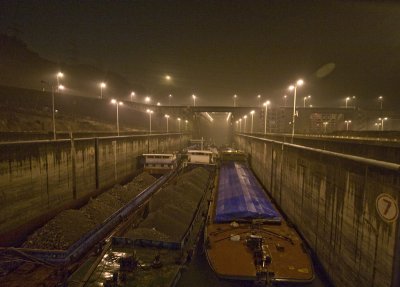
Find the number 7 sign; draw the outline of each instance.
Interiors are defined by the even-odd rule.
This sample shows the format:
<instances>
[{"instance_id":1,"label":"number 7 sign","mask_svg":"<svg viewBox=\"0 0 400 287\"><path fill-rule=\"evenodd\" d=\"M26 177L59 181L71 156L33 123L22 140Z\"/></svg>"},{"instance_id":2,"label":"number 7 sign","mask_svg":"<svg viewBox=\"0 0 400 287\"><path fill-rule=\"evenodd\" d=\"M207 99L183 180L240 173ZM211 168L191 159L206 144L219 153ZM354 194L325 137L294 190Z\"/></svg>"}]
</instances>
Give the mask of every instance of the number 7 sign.
<instances>
[{"instance_id":1,"label":"number 7 sign","mask_svg":"<svg viewBox=\"0 0 400 287\"><path fill-rule=\"evenodd\" d=\"M390 195L385 193L382 193L377 197L376 202L376 207L379 214L382 218L384 220L388 222L392 222L396 220L398 218L398 214L399 212L396 200Z\"/></svg>"}]
</instances>

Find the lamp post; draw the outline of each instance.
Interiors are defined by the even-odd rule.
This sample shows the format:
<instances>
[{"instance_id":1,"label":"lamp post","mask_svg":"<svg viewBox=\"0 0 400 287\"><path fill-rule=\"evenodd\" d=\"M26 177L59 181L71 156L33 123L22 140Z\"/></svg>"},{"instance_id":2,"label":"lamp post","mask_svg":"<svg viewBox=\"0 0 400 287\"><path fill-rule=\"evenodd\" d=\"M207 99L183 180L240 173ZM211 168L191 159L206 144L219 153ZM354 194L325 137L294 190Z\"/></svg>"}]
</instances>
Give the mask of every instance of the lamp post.
<instances>
[{"instance_id":1,"label":"lamp post","mask_svg":"<svg viewBox=\"0 0 400 287\"><path fill-rule=\"evenodd\" d=\"M292 127L292 143L293 141L295 128L295 124L296 108L296 94L297 88L298 86L302 86L304 83L305 82L301 79L299 79L296 83L296 84L289 86L289 90L294 90L294 97L293 110Z\"/></svg>"},{"instance_id":2,"label":"lamp post","mask_svg":"<svg viewBox=\"0 0 400 287\"><path fill-rule=\"evenodd\" d=\"M303 98L303 106L305 109L306 105L306 100L310 99L311 97L311 95L309 95Z\"/></svg>"},{"instance_id":3,"label":"lamp post","mask_svg":"<svg viewBox=\"0 0 400 287\"><path fill-rule=\"evenodd\" d=\"M165 115L166 121L166 128L167 134L169 131L169 125L168 127L169 117L171 117L167 114Z\"/></svg>"},{"instance_id":4,"label":"lamp post","mask_svg":"<svg viewBox=\"0 0 400 287\"><path fill-rule=\"evenodd\" d=\"M111 102L112 104L116 105L116 109L117 123L117 133L118 137L120 135L119 126L119 108L120 104L122 107L123 103L123 102L115 100L117 99L112 99Z\"/></svg>"},{"instance_id":5,"label":"lamp post","mask_svg":"<svg viewBox=\"0 0 400 287\"><path fill-rule=\"evenodd\" d=\"M351 122L351 120L345 120L346 126L346 131L348 131L349 125Z\"/></svg>"},{"instance_id":6,"label":"lamp post","mask_svg":"<svg viewBox=\"0 0 400 287\"><path fill-rule=\"evenodd\" d=\"M250 113L251 115L251 133L253 133L253 116L255 112L253 109Z\"/></svg>"},{"instance_id":7,"label":"lamp post","mask_svg":"<svg viewBox=\"0 0 400 287\"><path fill-rule=\"evenodd\" d=\"M63 78L64 74L62 72L58 72L56 76L57 80L57 89L60 85L59 79L62 78Z\"/></svg>"},{"instance_id":8,"label":"lamp post","mask_svg":"<svg viewBox=\"0 0 400 287\"><path fill-rule=\"evenodd\" d=\"M388 120L388 118L386 117L382 118L378 118L378 120L382 122L380 123L381 131L385 130L384 129L384 121Z\"/></svg>"},{"instance_id":9,"label":"lamp post","mask_svg":"<svg viewBox=\"0 0 400 287\"><path fill-rule=\"evenodd\" d=\"M261 95L259 95L257 96L258 102L258 106L261 107Z\"/></svg>"},{"instance_id":10,"label":"lamp post","mask_svg":"<svg viewBox=\"0 0 400 287\"><path fill-rule=\"evenodd\" d=\"M324 133L326 133L327 129L328 122L323 122L324 128Z\"/></svg>"},{"instance_id":11,"label":"lamp post","mask_svg":"<svg viewBox=\"0 0 400 287\"><path fill-rule=\"evenodd\" d=\"M264 104L265 108L264 126L264 134L266 134L267 128L267 121L268 115L267 117L268 110L268 106L270 103L270 101L266 101Z\"/></svg>"},{"instance_id":12,"label":"lamp post","mask_svg":"<svg viewBox=\"0 0 400 287\"><path fill-rule=\"evenodd\" d=\"M192 97L193 99L193 106L196 106L196 97L193 93Z\"/></svg>"},{"instance_id":13,"label":"lamp post","mask_svg":"<svg viewBox=\"0 0 400 287\"><path fill-rule=\"evenodd\" d=\"M239 125L240 133L242 132L242 128L241 124L242 120L240 117L239 121Z\"/></svg>"},{"instance_id":14,"label":"lamp post","mask_svg":"<svg viewBox=\"0 0 400 287\"><path fill-rule=\"evenodd\" d=\"M236 107L236 101L237 97L236 93L233 97L233 106Z\"/></svg>"},{"instance_id":15,"label":"lamp post","mask_svg":"<svg viewBox=\"0 0 400 287\"><path fill-rule=\"evenodd\" d=\"M101 100L103 97L103 89L106 88L106 83L102 82L100 83L101 97L100 95Z\"/></svg>"},{"instance_id":16,"label":"lamp post","mask_svg":"<svg viewBox=\"0 0 400 287\"><path fill-rule=\"evenodd\" d=\"M150 103L151 99L148 95L146 98L145 96L145 103L148 104Z\"/></svg>"},{"instance_id":17,"label":"lamp post","mask_svg":"<svg viewBox=\"0 0 400 287\"><path fill-rule=\"evenodd\" d=\"M246 134L247 128L247 115L246 115L243 117L245 121L244 126L244 131Z\"/></svg>"},{"instance_id":18,"label":"lamp post","mask_svg":"<svg viewBox=\"0 0 400 287\"><path fill-rule=\"evenodd\" d=\"M284 95L283 98L284 103L284 107L287 107L287 95Z\"/></svg>"},{"instance_id":19,"label":"lamp post","mask_svg":"<svg viewBox=\"0 0 400 287\"><path fill-rule=\"evenodd\" d=\"M152 110L148 109L146 111L149 115L149 134L151 134L151 116L153 112Z\"/></svg>"},{"instance_id":20,"label":"lamp post","mask_svg":"<svg viewBox=\"0 0 400 287\"><path fill-rule=\"evenodd\" d=\"M380 108L382 111L383 103L383 96L379 96L378 99L378 100L380 103Z\"/></svg>"},{"instance_id":21,"label":"lamp post","mask_svg":"<svg viewBox=\"0 0 400 287\"><path fill-rule=\"evenodd\" d=\"M345 107L347 110L348 106L348 102L350 99L350 97L346 97L345 102Z\"/></svg>"},{"instance_id":22,"label":"lamp post","mask_svg":"<svg viewBox=\"0 0 400 287\"><path fill-rule=\"evenodd\" d=\"M185 120L185 131L187 131L188 120Z\"/></svg>"},{"instance_id":23,"label":"lamp post","mask_svg":"<svg viewBox=\"0 0 400 287\"><path fill-rule=\"evenodd\" d=\"M133 101L133 97L135 96L135 92L132 91L130 95L131 101L132 103Z\"/></svg>"},{"instance_id":24,"label":"lamp post","mask_svg":"<svg viewBox=\"0 0 400 287\"><path fill-rule=\"evenodd\" d=\"M169 102L169 106L171 106L171 104L172 94L169 94L168 98Z\"/></svg>"},{"instance_id":25,"label":"lamp post","mask_svg":"<svg viewBox=\"0 0 400 287\"><path fill-rule=\"evenodd\" d=\"M53 131L53 139L56 140L56 134L55 117L55 88L56 87L52 86L52 113ZM62 85L58 85L57 87L57 91L63 90L66 88Z\"/></svg>"},{"instance_id":26,"label":"lamp post","mask_svg":"<svg viewBox=\"0 0 400 287\"><path fill-rule=\"evenodd\" d=\"M178 130L180 133L181 129L181 118L177 118L178 122Z\"/></svg>"}]
</instances>

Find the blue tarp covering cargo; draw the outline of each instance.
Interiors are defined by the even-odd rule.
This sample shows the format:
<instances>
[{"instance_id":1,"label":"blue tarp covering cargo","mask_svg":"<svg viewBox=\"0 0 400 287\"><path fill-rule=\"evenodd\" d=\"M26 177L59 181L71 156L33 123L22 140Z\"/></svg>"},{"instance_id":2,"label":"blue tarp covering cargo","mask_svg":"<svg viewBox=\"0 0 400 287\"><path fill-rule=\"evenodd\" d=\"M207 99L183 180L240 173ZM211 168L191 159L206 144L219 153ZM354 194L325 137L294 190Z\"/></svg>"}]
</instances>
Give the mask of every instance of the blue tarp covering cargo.
<instances>
[{"instance_id":1,"label":"blue tarp covering cargo","mask_svg":"<svg viewBox=\"0 0 400 287\"><path fill-rule=\"evenodd\" d=\"M218 195L215 222L219 223L233 221L243 219L264 219L277 222L281 221L281 216L275 209L262 188L246 164L234 162L228 162L221 165L218 191Z\"/></svg>"}]
</instances>

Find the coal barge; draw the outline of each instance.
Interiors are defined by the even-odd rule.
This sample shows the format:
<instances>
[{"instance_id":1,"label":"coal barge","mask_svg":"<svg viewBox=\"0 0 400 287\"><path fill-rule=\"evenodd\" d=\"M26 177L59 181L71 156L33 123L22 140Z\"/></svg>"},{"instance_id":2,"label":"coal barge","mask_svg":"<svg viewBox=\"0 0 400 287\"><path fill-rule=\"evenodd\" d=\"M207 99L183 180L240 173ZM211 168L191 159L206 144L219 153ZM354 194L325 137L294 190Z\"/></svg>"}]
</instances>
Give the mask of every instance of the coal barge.
<instances>
[{"instance_id":1,"label":"coal barge","mask_svg":"<svg viewBox=\"0 0 400 287\"><path fill-rule=\"evenodd\" d=\"M219 171L218 187L213 195L207 219L204 241L207 259L212 269L219 277L228 279L252 281L261 286L269 286L276 282L301 283L310 283L314 278L314 272L311 258L304 245L301 238L294 228L285 220L256 179L249 168L244 154L236 151L230 151L221 153L221 163Z\"/></svg>"}]
</instances>

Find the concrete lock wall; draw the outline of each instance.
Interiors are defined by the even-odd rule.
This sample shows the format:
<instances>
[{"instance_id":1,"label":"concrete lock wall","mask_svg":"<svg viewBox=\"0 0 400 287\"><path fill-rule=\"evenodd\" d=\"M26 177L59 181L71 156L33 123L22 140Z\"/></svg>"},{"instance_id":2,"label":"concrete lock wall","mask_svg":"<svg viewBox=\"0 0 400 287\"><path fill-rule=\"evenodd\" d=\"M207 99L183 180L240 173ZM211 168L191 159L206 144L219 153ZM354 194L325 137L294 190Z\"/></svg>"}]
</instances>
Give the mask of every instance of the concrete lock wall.
<instances>
[{"instance_id":1,"label":"concrete lock wall","mask_svg":"<svg viewBox=\"0 0 400 287\"><path fill-rule=\"evenodd\" d=\"M102 190L131 177L137 172L138 155L150 152L171 152L176 151L184 147L188 141L188 135L170 134L169 135L131 136L50 141L44 141L9 143L0 144L0 245L13 245L28 233L63 209L77 207Z\"/></svg>"},{"instance_id":2,"label":"concrete lock wall","mask_svg":"<svg viewBox=\"0 0 400 287\"><path fill-rule=\"evenodd\" d=\"M235 140L239 148L250 154L252 168L260 180L287 216L297 227L321 263L334 284L338 286L399 286L399 247L399 220L398 216L400 184L400 165L365 160L355 157L267 140L243 136L236 136Z\"/></svg>"}]
</instances>

